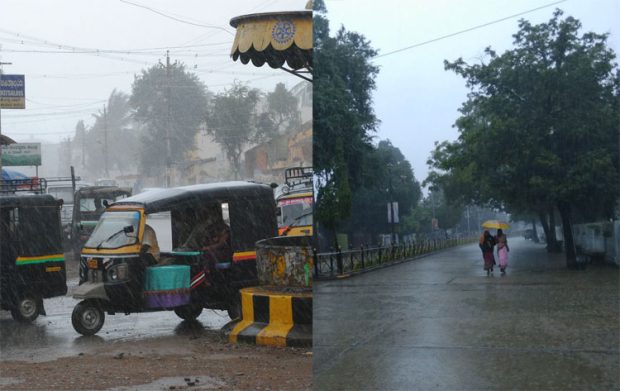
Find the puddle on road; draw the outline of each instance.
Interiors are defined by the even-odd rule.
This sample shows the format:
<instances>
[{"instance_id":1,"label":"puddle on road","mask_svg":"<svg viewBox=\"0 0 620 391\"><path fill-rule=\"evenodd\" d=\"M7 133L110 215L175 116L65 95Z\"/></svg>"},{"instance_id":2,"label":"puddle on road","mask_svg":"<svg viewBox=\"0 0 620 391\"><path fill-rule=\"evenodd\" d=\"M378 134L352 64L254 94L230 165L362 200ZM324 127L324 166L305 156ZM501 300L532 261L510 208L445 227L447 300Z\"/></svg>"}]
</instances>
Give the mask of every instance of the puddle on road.
<instances>
[{"instance_id":1,"label":"puddle on road","mask_svg":"<svg viewBox=\"0 0 620 391\"><path fill-rule=\"evenodd\" d=\"M136 385L110 388L105 391L148 391L163 390L167 391L176 390L189 390L193 391L214 390L225 388L226 383L220 380L207 376L190 376L188 377L167 377L161 378L151 383L140 385Z\"/></svg>"},{"instance_id":2,"label":"puddle on road","mask_svg":"<svg viewBox=\"0 0 620 391\"><path fill-rule=\"evenodd\" d=\"M0 387L8 386L18 384L22 382L22 380L16 378L6 377L0 377Z\"/></svg>"}]
</instances>

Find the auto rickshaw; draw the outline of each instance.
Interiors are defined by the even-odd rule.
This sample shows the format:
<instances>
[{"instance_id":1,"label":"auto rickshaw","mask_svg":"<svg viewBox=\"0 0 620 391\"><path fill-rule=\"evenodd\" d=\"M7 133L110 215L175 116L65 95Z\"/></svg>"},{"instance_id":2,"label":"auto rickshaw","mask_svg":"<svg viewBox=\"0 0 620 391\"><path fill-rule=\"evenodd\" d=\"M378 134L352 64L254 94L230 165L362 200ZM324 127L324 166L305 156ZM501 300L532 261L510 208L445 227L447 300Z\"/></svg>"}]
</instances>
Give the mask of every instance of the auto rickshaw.
<instances>
[{"instance_id":1,"label":"auto rickshaw","mask_svg":"<svg viewBox=\"0 0 620 391\"><path fill-rule=\"evenodd\" d=\"M262 239L276 236L277 230L275 207L272 189L266 185L248 182L224 182L148 191L116 202L107 208L81 252L79 275L79 285L73 293L73 297L82 301L75 306L72 316L72 324L76 331L84 335L92 335L101 330L106 314L173 310L181 319L190 320L197 318L204 308L227 310L231 318L239 318L241 309L239 289L258 285L255 243Z\"/></svg>"},{"instance_id":2,"label":"auto rickshaw","mask_svg":"<svg viewBox=\"0 0 620 391\"><path fill-rule=\"evenodd\" d=\"M14 319L21 322L33 322L40 314L45 315L43 299L67 294L65 259L63 254L60 209L62 202L49 195L1 195L0 200L0 304L2 309L10 311Z\"/></svg>"}]
</instances>

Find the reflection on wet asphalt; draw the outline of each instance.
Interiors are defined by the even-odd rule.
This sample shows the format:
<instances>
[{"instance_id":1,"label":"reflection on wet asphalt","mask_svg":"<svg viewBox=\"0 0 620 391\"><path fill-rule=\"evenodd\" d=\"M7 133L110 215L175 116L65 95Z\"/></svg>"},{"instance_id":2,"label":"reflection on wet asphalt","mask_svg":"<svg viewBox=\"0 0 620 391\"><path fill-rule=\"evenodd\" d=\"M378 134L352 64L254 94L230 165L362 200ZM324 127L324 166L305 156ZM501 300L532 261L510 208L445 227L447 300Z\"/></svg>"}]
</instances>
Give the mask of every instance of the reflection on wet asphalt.
<instances>
[{"instance_id":1,"label":"reflection on wet asphalt","mask_svg":"<svg viewBox=\"0 0 620 391\"><path fill-rule=\"evenodd\" d=\"M31 324L22 324L14 321L8 311L0 311L0 360L19 360L42 361L89 352L89 348L102 344L118 341L136 341L177 335L186 336L193 336L209 330L217 330L231 320L225 311L205 310L195 322L184 321L176 316L173 311L152 312L126 315L122 314L106 315L105 322L98 334L90 337L85 337L77 333L71 325L71 314L78 301L70 297L71 290L78 284L76 279L68 281L69 291L67 296L48 299L44 301L47 316L40 316Z\"/></svg>"},{"instance_id":2,"label":"reflection on wet asphalt","mask_svg":"<svg viewBox=\"0 0 620 391\"><path fill-rule=\"evenodd\" d=\"M490 278L483 272L481 254L476 245L464 246L345 280L314 283L314 386L319 390L504 389L620 389L620 296L619 271L617 267L591 265L584 271L566 270L563 254L548 255L543 246L515 237L511 241L511 259L507 274L502 277L497 270Z\"/></svg>"}]
</instances>

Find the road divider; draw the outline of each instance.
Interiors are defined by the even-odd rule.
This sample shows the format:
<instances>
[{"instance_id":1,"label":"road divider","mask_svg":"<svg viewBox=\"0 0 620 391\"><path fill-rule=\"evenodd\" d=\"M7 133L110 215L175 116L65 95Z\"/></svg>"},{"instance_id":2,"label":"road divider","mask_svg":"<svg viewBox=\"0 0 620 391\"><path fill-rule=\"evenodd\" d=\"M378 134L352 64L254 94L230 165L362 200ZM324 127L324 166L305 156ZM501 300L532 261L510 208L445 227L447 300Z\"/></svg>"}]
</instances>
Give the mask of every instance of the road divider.
<instances>
[{"instance_id":1,"label":"road divider","mask_svg":"<svg viewBox=\"0 0 620 391\"><path fill-rule=\"evenodd\" d=\"M245 342L260 345L284 347L308 347L312 345L312 292L308 289L266 286L262 287L246 288L241 290L242 318L231 322L224 327L223 331L231 343Z\"/></svg>"}]
</instances>

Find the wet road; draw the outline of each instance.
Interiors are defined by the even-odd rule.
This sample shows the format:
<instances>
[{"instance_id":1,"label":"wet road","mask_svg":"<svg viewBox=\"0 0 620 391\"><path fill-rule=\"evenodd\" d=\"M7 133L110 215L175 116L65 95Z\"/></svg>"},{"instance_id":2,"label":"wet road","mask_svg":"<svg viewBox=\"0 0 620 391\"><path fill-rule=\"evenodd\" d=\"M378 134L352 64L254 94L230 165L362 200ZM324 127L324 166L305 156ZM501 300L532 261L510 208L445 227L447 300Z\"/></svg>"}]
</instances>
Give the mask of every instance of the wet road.
<instances>
[{"instance_id":1,"label":"wet road","mask_svg":"<svg viewBox=\"0 0 620 391\"><path fill-rule=\"evenodd\" d=\"M46 361L61 357L73 356L80 353L90 353L96 351L101 345L122 341L132 341L141 342L145 341L149 344L156 344L157 340L177 335L184 335L200 333L204 330L217 330L230 320L226 311L204 310L196 322L187 322L177 317L173 311L166 311L124 315L125 314L106 315L105 322L102 328L95 336L85 337L77 333L71 325L71 314L78 301L69 296L77 283L77 278L68 280L69 295L63 297L51 298L44 301L47 316L40 316L31 324L21 324L14 321L8 311L0 311L0 360Z\"/></svg>"},{"instance_id":2,"label":"wet road","mask_svg":"<svg viewBox=\"0 0 620 391\"><path fill-rule=\"evenodd\" d=\"M482 258L477 245L464 246L345 280L314 283L314 374L313 383L316 390L403 390L424 389L449 390L516 389L523 390L620 389L620 284L618 267L590 266L584 271L568 271L562 254L549 256L543 246L518 238L509 238L511 247L509 269L505 277L497 271L489 278L482 269Z\"/></svg>"}]
</instances>

